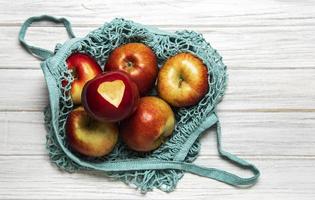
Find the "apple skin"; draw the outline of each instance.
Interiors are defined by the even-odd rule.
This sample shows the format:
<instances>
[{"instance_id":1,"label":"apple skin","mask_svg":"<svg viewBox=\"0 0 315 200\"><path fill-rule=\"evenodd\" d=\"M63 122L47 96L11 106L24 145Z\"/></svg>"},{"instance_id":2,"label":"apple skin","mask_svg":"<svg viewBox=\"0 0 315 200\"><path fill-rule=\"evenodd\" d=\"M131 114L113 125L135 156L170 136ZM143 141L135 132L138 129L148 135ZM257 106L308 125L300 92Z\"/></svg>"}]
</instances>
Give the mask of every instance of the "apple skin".
<instances>
[{"instance_id":1,"label":"apple skin","mask_svg":"<svg viewBox=\"0 0 315 200\"><path fill-rule=\"evenodd\" d=\"M72 74L74 79L71 85L71 88L70 93L74 104L77 105L81 104L81 94L84 86L86 82L92 79L97 75L102 73L102 70L98 64L93 58L86 54L80 53L73 53L68 57L66 61L68 69L70 70ZM63 86L67 84L66 80L63 84Z\"/></svg>"},{"instance_id":2,"label":"apple skin","mask_svg":"<svg viewBox=\"0 0 315 200\"><path fill-rule=\"evenodd\" d=\"M167 60L160 70L158 77L157 85L158 95L172 106L179 107L191 106L197 104L205 95L209 89L208 78L208 72L207 68L202 61L191 53L180 53L172 57Z\"/></svg>"},{"instance_id":3,"label":"apple skin","mask_svg":"<svg viewBox=\"0 0 315 200\"><path fill-rule=\"evenodd\" d=\"M111 72L106 72L98 76L91 80L86 83L83 89L82 96L82 103L85 109L89 115L95 119L100 121L111 122L116 122L121 120L127 117L133 113L136 109L138 104L139 98L139 94L138 89L136 85L129 77L126 73L119 71L115 71ZM107 87L103 87L105 89L100 89L106 84L112 84ZM118 95L110 96L115 93ZM121 90L121 84L124 87ZM105 95L109 96L107 99Z\"/></svg>"},{"instance_id":4,"label":"apple skin","mask_svg":"<svg viewBox=\"0 0 315 200\"><path fill-rule=\"evenodd\" d=\"M129 117L121 122L120 127L120 133L123 140L126 145L131 149L137 151L146 152L151 151L157 148L164 142L166 138L172 135L175 125L175 119L174 114L170 106L163 100L157 97L147 96L140 99L138 107L134 114Z\"/></svg>"},{"instance_id":5,"label":"apple skin","mask_svg":"<svg viewBox=\"0 0 315 200\"><path fill-rule=\"evenodd\" d=\"M117 48L111 53L105 65L105 71L114 71L118 70L126 72L137 85L140 95L143 96L148 93L148 91L152 88L155 83L158 71L157 58L151 48L141 43L128 43Z\"/></svg>"},{"instance_id":6,"label":"apple skin","mask_svg":"<svg viewBox=\"0 0 315 200\"><path fill-rule=\"evenodd\" d=\"M80 106L72 111L68 116L66 123L66 128L67 140L70 147L74 150L86 156L94 157L98 157L103 156L111 152L117 142L118 138L118 126L114 123L100 122L93 119L87 114L82 106Z\"/></svg>"}]
</instances>

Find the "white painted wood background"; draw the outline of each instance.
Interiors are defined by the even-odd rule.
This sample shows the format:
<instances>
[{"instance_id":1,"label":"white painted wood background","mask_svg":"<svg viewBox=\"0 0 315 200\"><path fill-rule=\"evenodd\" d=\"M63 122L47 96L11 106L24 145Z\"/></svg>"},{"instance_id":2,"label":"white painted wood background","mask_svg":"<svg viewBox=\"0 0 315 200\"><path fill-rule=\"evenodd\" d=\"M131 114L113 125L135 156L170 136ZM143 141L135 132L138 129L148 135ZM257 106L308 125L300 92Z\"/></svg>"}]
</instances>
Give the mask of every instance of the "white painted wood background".
<instances>
[{"instance_id":1,"label":"white painted wood background","mask_svg":"<svg viewBox=\"0 0 315 200\"><path fill-rule=\"evenodd\" d=\"M14 1L0 0L0 161L0 199L231 199L315 199L315 0L267 0L263 1L241 0L236 1L230 0L195 1L191 0L156 0L152 1L144 0L125 1L119 0L104 1L62 0L48 2L43 0L28 0ZM76 36L82 36L115 17L123 17L170 31L181 29L190 29L203 33L204 37L221 53L228 68L229 78L228 90L224 99L219 106L218 111L223 126L223 142L225 149L256 164L261 171L262 175L258 183L253 187L245 189L236 188L208 179L189 174L185 175L174 192L168 194L157 190L143 195L124 184L91 174L70 174L60 171L50 163L45 148L45 133L42 110L47 103L47 91L42 72L39 68L39 61L32 57L21 48L17 40L18 31L22 22L29 16L47 14L66 17L72 22ZM30 30L27 40L42 47L53 49L55 43L66 41L66 34L62 27L57 27L49 23L40 23ZM248 173L219 159L216 150L214 132L210 131L202 139L202 148L197 163L231 171L248 177Z\"/></svg>"}]
</instances>

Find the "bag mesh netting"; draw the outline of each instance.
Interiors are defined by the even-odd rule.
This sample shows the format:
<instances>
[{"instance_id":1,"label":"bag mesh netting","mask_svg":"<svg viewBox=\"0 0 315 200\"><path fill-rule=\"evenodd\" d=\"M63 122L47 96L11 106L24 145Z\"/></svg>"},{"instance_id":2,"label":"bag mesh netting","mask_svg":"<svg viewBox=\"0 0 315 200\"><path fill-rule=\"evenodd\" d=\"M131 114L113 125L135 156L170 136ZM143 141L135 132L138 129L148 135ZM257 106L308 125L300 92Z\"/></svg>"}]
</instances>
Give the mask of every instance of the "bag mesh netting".
<instances>
[{"instance_id":1,"label":"bag mesh netting","mask_svg":"<svg viewBox=\"0 0 315 200\"><path fill-rule=\"evenodd\" d=\"M62 45L57 44L54 54L47 56L45 50L27 45L24 40L26 29L33 21L48 20L61 22L49 16L42 16L25 22L21 30L20 39L22 45L32 53L46 60L41 65L47 82L50 103L45 112L45 123L48 131L47 138L47 147L51 160L60 168L70 172L81 170L91 170L122 181L139 189L144 192L157 188L168 192L173 190L185 171L208 177L234 185L254 184L259 175L259 171L252 165L222 150L220 142L220 135L218 135L218 149L221 156L231 160L237 164L254 172L255 176L250 178L242 178L221 170L201 167L191 164L196 158L200 149L198 138L205 130L215 124L220 129L214 107L219 103L223 96L227 81L226 66L222 63L222 58L201 35L192 31L178 31L170 33L122 19L116 19L91 32L85 38L73 38ZM208 74L209 90L199 103L190 107L173 109L176 119L176 125L173 135L162 145L154 151L146 153L141 153L130 150L119 140L116 146L110 154L100 158L87 158L70 151L68 147L65 130L65 125L68 114L73 109L73 105L70 94L71 83L73 79L67 68L66 59L74 52L82 52L87 53L96 59L100 66L104 65L110 53L119 46L130 42L141 42L152 48L158 59L159 68L170 57L181 52L189 52L200 58L208 68ZM64 22L70 35L74 35L67 24ZM157 95L153 88L150 95Z\"/></svg>"}]
</instances>

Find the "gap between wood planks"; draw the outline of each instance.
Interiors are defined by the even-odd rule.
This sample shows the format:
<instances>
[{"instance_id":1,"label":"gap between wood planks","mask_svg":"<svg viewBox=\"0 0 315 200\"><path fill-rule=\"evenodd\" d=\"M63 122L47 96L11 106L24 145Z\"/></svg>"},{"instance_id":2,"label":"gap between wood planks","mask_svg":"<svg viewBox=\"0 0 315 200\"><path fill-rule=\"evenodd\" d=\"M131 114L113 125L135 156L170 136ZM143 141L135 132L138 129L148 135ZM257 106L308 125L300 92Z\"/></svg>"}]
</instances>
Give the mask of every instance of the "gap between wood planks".
<instances>
[{"instance_id":1,"label":"gap between wood planks","mask_svg":"<svg viewBox=\"0 0 315 200\"><path fill-rule=\"evenodd\" d=\"M256 112L259 113L284 113L282 112L289 113L311 113L315 112L315 109L292 109L281 108L277 109L221 109L217 110L217 113L224 112L230 112L239 113L237 112L244 113ZM29 109L18 110L16 109L0 109L0 112L13 112L11 113L18 112L22 112L37 113L44 112L42 111L35 110ZM48 102L47 103L48 105Z\"/></svg>"},{"instance_id":2,"label":"gap between wood planks","mask_svg":"<svg viewBox=\"0 0 315 200\"><path fill-rule=\"evenodd\" d=\"M242 159L253 160L262 160L266 159L271 160L306 160L304 159L311 160L315 160L315 155L260 155L262 154L258 155L252 154L253 155L247 154L233 154L235 155L244 158ZM37 154L0 154L0 158L3 157L11 157L15 159L15 157L32 157L32 158L36 157L40 157L47 156L47 158L49 157L48 153L39 153ZM202 160L211 159L220 159L219 156L220 155L198 155L197 159L204 159Z\"/></svg>"},{"instance_id":3,"label":"gap between wood planks","mask_svg":"<svg viewBox=\"0 0 315 200\"><path fill-rule=\"evenodd\" d=\"M211 27L212 28L248 28L253 27L251 28L268 27L315 27L315 23L313 24L294 24L290 25L284 24L264 24L260 25L256 24L249 24L247 25L243 24L239 25L235 24L236 25L230 24L229 25L223 24L180 24L182 25L174 24L159 24L156 23L152 24L147 24L145 25L152 26L163 28L179 28L181 29L189 27L194 28L207 28ZM95 23L85 24L76 23L71 25L74 28L89 28L94 29L97 27L101 26L102 24ZM55 24L57 25L53 25L50 23L42 22L39 24L33 23L35 24L31 26L34 27L41 27L45 28L63 27L63 25ZM22 23L1 23L0 21L0 27L21 27ZM309 18L311 19L315 19L315 17L313 18Z\"/></svg>"}]
</instances>

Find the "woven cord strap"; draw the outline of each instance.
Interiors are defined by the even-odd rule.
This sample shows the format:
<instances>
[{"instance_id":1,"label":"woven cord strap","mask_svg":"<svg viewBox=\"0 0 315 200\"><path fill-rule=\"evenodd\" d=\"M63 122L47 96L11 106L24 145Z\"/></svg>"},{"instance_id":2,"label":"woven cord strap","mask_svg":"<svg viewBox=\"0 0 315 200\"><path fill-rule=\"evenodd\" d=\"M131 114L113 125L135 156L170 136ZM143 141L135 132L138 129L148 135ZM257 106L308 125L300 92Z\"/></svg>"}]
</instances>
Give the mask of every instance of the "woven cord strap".
<instances>
[{"instance_id":1,"label":"woven cord strap","mask_svg":"<svg viewBox=\"0 0 315 200\"><path fill-rule=\"evenodd\" d=\"M175 161L180 161L184 160L185 156L187 155L188 151L195 140L209 128L215 124L216 124L217 143L217 147L219 155L223 158L231 161L238 166L242 168L247 169L253 172L254 176L247 178L242 178L233 174L218 169L212 168L208 168L188 163L183 163L185 166L185 170L190 172L196 174L217 180L232 185L236 186L243 185L250 185L255 183L260 175L259 170L255 166L240 158L230 153L223 150L221 140L221 127L217 115L213 113L205 119L205 120L193 133L187 140L182 149L175 157Z\"/></svg>"},{"instance_id":2,"label":"woven cord strap","mask_svg":"<svg viewBox=\"0 0 315 200\"><path fill-rule=\"evenodd\" d=\"M221 127L217 115L213 113L205 119L203 123L194 131L191 134L187 141L183 146L183 150L178 153L172 161L156 159L132 159L115 161L111 161L100 163L91 162L81 159L71 152L64 144L58 132L57 113L52 112L52 127L58 144L68 157L74 162L87 169L109 172L120 171L145 170L157 170L172 169L181 170L220 181L235 186L246 185L250 185L255 183L260 175L259 170L253 165L223 150L221 143ZM218 169L201 166L183 161L185 158L191 146L199 136L216 123L217 145L219 155L224 158L243 168L247 169L253 172L253 176L248 178L243 178L231 173ZM36 17L32 17L25 21L20 31L19 38L22 45L33 55L43 60L47 59L53 55L51 51L28 45L24 39L27 29L33 22L40 21L51 21L57 23L63 23L70 37L74 37L71 27L70 22L63 18L56 18L46 15ZM50 99L50 107L51 111L59 110L59 103L57 100L60 96L55 78L50 73L47 62L43 62L42 66L46 79L49 91Z\"/></svg>"},{"instance_id":3,"label":"woven cord strap","mask_svg":"<svg viewBox=\"0 0 315 200\"><path fill-rule=\"evenodd\" d=\"M29 45L25 40L25 36L28 28L30 27L33 22L48 21L56 23L60 23L64 25L70 38L74 38L75 36L72 30L71 25L71 24L67 19L63 18L56 18L51 16L45 15L41 15L43 16L37 16L28 18L22 25L19 34L19 40L22 45L29 53L38 58L42 60L45 60L53 55L53 52L39 47Z\"/></svg>"},{"instance_id":4,"label":"woven cord strap","mask_svg":"<svg viewBox=\"0 0 315 200\"><path fill-rule=\"evenodd\" d=\"M260 175L260 171L252 164L230 153L223 150L221 140L221 128L219 120L218 119L216 126L217 142L217 146L219 155L225 159L232 161L233 163L242 168L250 170L254 174L252 177L248 178L242 178L237 176L233 174L227 173L228 172L218 170L218 174L217 175L214 169L213 173L215 174L213 178L214 179L233 185L237 186L238 185L250 185L256 183ZM211 170L206 170L200 175L206 176L210 178L208 175Z\"/></svg>"},{"instance_id":5,"label":"woven cord strap","mask_svg":"<svg viewBox=\"0 0 315 200\"><path fill-rule=\"evenodd\" d=\"M209 168L191 163L180 161L169 161L157 159L143 159L112 161L102 163L98 163L88 162L79 158L75 155L67 148L63 144L61 139L58 134L55 135L58 143L62 149L67 155L71 160L84 167L88 169L108 172L121 171L144 170L153 170L174 169L181 170L195 174L213 179L232 185L236 186L247 185L251 185L255 183L260 175L259 170L253 165L227 152L222 149L221 140L221 130L219 122L217 117L215 113L211 114L204 122L200 131L196 132L200 136L206 129L211 127L215 122L217 125L217 146L220 156L231 161L237 165L243 168L248 169L253 172L253 176L249 178L243 178L236 175L219 169L213 168ZM49 75L46 73L46 81L53 83L54 81L49 79ZM53 122L54 133L57 133L57 126ZM49 92L52 96L56 95L54 89ZM50 106L53 111L55 106L59 106L52 103ZM44 72L48 69L43 66ZM54 122L54 113L52 116ZM53 86L53 84L49 84L47 85Z\"/></svg>"}]
</instances>

